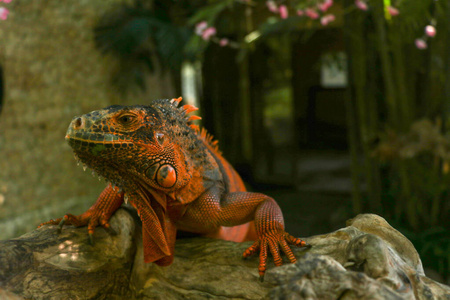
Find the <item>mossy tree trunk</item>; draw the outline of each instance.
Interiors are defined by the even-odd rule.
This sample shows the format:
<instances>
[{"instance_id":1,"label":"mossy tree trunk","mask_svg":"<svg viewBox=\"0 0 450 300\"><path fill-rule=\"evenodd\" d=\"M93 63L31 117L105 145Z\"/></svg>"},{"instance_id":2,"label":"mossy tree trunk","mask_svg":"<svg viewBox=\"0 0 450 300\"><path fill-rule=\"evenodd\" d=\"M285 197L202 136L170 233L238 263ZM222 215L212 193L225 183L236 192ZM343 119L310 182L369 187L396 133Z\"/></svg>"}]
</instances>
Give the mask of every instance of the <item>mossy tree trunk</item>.
<instances>
[{"instance_id":1,"label":"mossy tree trunk","mask_svg":"<svg viewBox=\"0 0 450 300\"><path fill-rule=\"evenodd\" d=\"M414 4L415 15L410 15L390 16L386 11L386 1L380 0L370 1L370 10L364 12L355 8L354 1L346 0L345 26L347 51L349 60L350 88L351 99L347 106L350 148L354 186L353 193L353 205L355 211L363 210L375 212L383 212L401 221L405 221L411 229L419 229L424 224L431 226L438 224L441 217L443 190L432 193L418 174L435 178L437 183L442 182L442 162L434 153L425 158L419 155L406 159L395 159L383 165L383 173L390 176L382 185L380 160L373 155L375 143L384 133L391 133L395 136L404 136L409 133L414 122L425 117L433 120L446 119L450 110L448 106L449 96L445 97L442 88L445 84L445 58L448 53L443 46L445 42L446 26L440 26L442 36L428 40L429 50L421 51L414 47L414 39L422 34L415 27L424 28L430 18L446 22L438 12L443 10L433 0ZM364 177L367 185L367 203L363 203L358 189L360 177ZM435 60L443 56L443 64L439 65ZM361 157L363 164L358 164ZM388 203L390 198L395 203ZM380 196L390 194L387 198Z\"/></svg>"},{"instance_id":2,"label":"mossy tree trunk","mask_svg":"<svg viewBox=\"0 0 450 300\"><path fill-rule=\"evenodd\" d=\"M351 99L347 106L347 113L349 128L349 136L352 166L353 190L353 205L355 211L366 210L376 212L380 212L380 192L379 167L377 161L372 157L370 144L376 136L378 128L378 111L374 96L367 87L372 85L368 81L368 72L371 72L367 69L370 52L367 47L365 27L365 16L356 11L347 15L345 24L346 36L346 44L348 55L350 79L350 89ZM359 176L364 174L367 186L367 196L368 202L365 206L360 200L359 181ZM363 164L363 168L360 167L358 149L361 149ZM350 5L351 1L347 1L347 5Z\"/></svg>"}]
</instances>

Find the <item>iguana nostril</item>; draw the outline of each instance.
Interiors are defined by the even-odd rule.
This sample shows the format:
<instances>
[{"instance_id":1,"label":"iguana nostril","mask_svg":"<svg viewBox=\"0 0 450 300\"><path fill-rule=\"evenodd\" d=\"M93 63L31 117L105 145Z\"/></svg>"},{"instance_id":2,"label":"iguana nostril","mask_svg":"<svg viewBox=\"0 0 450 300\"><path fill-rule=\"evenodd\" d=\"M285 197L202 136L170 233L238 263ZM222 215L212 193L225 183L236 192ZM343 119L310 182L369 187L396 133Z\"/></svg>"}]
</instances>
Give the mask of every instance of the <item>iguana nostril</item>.
<instances>
[{"instance_id":1,"label":"iguana nostril","mask_svg":"<svg viewBox=\"0 0 450 300\"><path fill-rule=\"evenodd\" d=\"M73 122L73 129L79 129L83 127L84 125L83 119L80 117L76 118Z\"/></svg>"}]
</instances>

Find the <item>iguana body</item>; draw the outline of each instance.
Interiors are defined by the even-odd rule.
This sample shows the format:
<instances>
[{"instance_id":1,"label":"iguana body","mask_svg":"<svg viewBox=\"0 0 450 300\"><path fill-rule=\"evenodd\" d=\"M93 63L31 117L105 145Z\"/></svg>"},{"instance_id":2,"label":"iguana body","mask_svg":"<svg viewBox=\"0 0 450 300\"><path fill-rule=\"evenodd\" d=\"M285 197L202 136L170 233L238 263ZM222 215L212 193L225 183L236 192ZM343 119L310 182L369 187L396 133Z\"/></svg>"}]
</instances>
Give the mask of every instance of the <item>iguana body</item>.
<instances>
[{"instance_id":1,"label":"iguana body","mask_svg":"<svg viewBox=\"0 0 450 300\"><path fill-rule=\"evenodd\" d=\"M181 230L233 241L256 240L254 244L244 252L244 258L260 251L259 273L262 278L266 269L268 250L273 254L275 265L281 265L280 248L292 263L296 260L288 244L305 247L305 242L286 233L281 210L273 199L263 194L246 192L244 184L232 166L222 156L216 144L207 133L191 123L200 117L186 115L197 108L189 105L178 107L181 98L169 100L156 100L149 106L113 106L74 118L68 129L66 138L79 160L110 182L91 208L79 216L68 214L62 218L41 224L72 224L76 226L87 226L91 238L97 225L109 228L108 220L124 201L129 201L137 210L143 224L144 262L154 262L160 265L169 265L173 259L176 231Z\"/></svg>"}]
</instances>

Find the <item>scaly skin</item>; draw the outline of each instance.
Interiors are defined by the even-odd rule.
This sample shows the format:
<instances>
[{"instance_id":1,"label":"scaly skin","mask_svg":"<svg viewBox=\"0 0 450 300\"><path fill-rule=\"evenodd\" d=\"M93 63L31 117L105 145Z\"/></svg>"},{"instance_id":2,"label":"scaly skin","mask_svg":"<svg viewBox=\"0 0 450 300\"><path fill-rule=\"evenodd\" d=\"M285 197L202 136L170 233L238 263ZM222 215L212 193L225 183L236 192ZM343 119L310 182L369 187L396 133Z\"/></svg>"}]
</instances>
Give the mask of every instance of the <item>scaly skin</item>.
<instances>
[{"instance_id":1,"label":"scaly skin","mask_svg":"<svg viewBox=\"0 0 450 300\"><path fill-rule=\"evenodd\" d=\"M121 204L128 201L136 208L143 224L144 261L164 266L171 264L173 260L176 231L181 230L233 241L257 240L246 250L242 256L247 257L260 251L259 275L262 281L266 268L267 257L270 250L276 266L282 265L280 252L284 252L292 264L297 260L288 245L307 246L305 242L285 232L282 213L275 200L263 194L247 192L241 178L219 152L217 144L206 131L190 123L200 117L186 115L197 109L189 105L178 107L181 98L169 100L156 100L149 106L111 106L73 119L66 134L66 139L73 149L77 159L110 182L91 209L78 216L68 214L61 218L43 223L39 226L50 224L62 226L67 223L76 226L87 226L91 241L96 226L110 227L108 221Z\"/></svg>"}]
</instances>

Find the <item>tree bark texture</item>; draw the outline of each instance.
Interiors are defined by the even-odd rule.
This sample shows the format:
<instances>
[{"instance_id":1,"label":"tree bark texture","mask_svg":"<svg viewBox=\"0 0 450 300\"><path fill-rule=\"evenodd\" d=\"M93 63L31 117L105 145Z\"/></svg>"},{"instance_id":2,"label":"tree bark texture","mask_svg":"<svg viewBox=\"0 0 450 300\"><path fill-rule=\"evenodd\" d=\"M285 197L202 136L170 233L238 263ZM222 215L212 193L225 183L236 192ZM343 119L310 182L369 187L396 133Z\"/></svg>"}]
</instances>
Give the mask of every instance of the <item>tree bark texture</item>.
<instances>
[{"instance_id":1,"label":"tree bark texture","mask_svg":"<svg viewBox=\"0 0 450 300\"><path fill-rule=\"evenodd\" d=\"M348 226L331 233L304 239L312 245L312 249L298 248L294 249L298 261L294 264L287 263L281 267L275 267L271 261L263 283L258 281L258 257L242 260L242 253L251 243L238 243L197 237L177 240L174 263L166 268L144 263L140 221L131 209L121 208L111 219L112 232L97 227L94 235L96 244L90 246L86 228L65 227L59 235L56 226L46 226L17 238L0 242L0 295L5 299L225 299L424 299L450 299L450 287L438 283L425 276L419 256L411 243L381 217L369 214L361 215L347 222Z\"/></svg>"}]
</instances>

